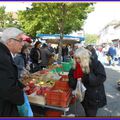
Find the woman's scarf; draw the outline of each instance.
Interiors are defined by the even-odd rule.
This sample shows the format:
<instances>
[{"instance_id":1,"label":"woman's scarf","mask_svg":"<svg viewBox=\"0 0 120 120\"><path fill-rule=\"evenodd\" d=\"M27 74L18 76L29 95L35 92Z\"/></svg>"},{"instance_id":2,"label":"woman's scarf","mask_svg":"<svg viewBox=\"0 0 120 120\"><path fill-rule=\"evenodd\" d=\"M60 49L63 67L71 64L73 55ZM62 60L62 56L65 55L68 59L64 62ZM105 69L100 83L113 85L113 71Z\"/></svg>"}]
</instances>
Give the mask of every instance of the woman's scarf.
<instances>
[{"instance_id":1,"label":"woman's scarf","mask_svg":"<svg viewBox=\"0 0 120 120\"><path fill-rule=\"evenodd\" d=\"M76 64L76 69L74 71L74 78L76 79L84 77L83 76L83 72L81 67L79 63L77 61Z\"/></svg>"}]
</instances>

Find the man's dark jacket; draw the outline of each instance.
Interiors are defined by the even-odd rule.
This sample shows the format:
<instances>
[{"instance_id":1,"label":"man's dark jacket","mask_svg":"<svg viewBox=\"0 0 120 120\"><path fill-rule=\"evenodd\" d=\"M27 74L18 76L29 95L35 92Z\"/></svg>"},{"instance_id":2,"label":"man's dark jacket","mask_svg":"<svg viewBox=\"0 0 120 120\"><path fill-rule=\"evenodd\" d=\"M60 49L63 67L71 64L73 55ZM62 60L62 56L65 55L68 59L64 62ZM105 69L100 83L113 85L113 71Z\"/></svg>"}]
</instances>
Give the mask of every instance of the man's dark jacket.
<instances>
[{"instance_id":1,"label":"man's dark jacket","mask_svg":"<svg viewBox=\"0 0 120 120\"><path fill-rule=\"evenodd\" d=\"M0 43L0 117L8 117L19 116L17 108L17 105L22 105L24 102L23 89L22 91L23 87L23 84L18 81L18 73L16 65L14 63L13 59L9 50L4 44Z\"/></svg>"}]
</instances>

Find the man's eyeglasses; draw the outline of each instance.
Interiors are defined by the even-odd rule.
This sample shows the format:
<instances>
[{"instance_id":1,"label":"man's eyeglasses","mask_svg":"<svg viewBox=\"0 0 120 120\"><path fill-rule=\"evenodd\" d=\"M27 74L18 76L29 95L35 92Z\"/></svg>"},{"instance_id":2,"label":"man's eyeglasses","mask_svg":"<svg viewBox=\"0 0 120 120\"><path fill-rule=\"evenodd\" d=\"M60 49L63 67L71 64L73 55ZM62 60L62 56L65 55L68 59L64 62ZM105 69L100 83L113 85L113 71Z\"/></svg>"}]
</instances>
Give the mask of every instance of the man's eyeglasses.
<instances>
[{"instance_id":1,"label":"man's eyeglasses","mask_svg":"<svg viewBox=\"0 0 120 120\"><path fill-rule=\"evenodd\" d=\"M11 38L12 39L18 42L23 42L23 40L21 39L17 40L19 39Z\"/></svg>"}]
</instances>

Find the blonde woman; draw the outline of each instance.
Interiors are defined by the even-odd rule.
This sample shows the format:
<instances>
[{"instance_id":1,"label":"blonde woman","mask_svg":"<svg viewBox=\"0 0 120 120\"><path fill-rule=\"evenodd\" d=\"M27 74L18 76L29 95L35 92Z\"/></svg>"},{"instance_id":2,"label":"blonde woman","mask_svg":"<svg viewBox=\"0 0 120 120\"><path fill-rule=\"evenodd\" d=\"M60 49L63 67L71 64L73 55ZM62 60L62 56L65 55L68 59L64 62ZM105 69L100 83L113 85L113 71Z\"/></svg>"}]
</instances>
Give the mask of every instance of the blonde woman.
<instances>
[{"instance_id":1,"label":"blonde woman","mask_svg":"<svg viewBox=\"0 0 120 120\"><path fill-rule=\"evenodd\" d=\"M77 80L81 80L84 85L86 88L85 96L83 102L82 100L82 104L84 108L87 117L88 116L92 116L90 117L96 116L98 108L103 107L105 104L106 106L106 97L105 93L104 86L103 84L106 79L106 75L105 70L102 64L95 58L95 59L92 57L90 56L92 55L91 52L86 49L82 47L76 50L74 54L74 63L73 67L69 72L69 83L70 87L74 90L76 88Z\"/></svg>"}]
</instances>

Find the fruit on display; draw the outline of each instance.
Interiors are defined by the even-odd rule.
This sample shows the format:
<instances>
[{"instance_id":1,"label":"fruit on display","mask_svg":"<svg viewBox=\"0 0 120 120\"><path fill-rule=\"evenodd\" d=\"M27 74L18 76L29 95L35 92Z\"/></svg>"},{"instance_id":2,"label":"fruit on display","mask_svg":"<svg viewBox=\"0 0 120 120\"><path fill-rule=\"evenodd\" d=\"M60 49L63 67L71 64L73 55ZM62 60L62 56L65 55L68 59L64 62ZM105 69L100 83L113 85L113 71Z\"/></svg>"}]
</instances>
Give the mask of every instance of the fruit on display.
<instances>
[{"instance_id":1,"label":"fruit on display","mask_svg":"<svg viewBox=\"0 0 120 120\"><path fill-rule=\"evenodd\" d=\"M47 91L51 89L55 84L56 80L59 80L60 76L57 75L53 73L47 71L50 71L46 69L45 69L41 71L39 71L28 76L25 76L22 80L23 84L26 85L25 91L27 95L34 94L32 93L39 95L45 95Z\"/></svg>"},{"instance_id":2,"label":"fruit on display","mask_svg":"<svg viewBox=\"0 0 120 120\"><path fill-rule=\"evenodd\" d=\"M33 94L33 93L37 95L43 95L44 96L47 92L48 91L52 88L47 86L36 86L36 84L32 81L30 81L26 86L24 90L25 90L26 94L29 95ZM41 82L42 84L43 85L44 83L45 82Z\"/></svg>"},{"instance_id":3,"label":"fruit on display","mask_svg":"<svg viewBox=\"0 0 120 120\"><path fill-rule=\"evenodd\" d=\"M27 95L30 95L34 93L34 94L39 95L45 95L48 90L52 88L50 87L53 87L55 83L55 80L50 79L52 80L49 79L45 80L42 79L44 78L42 74L42 76L37 76L39 75L36 76L34 75L30 77L28 81L28 77L27 80L24 81L24 82L26 86L25 91Z\"/></svg>"},{"instance_id":4,"label":"fruit on display","mask_svg":"<svg viewBox=\"0 0 120 120\"><path fill-rule=\"evenodd\" d=\"M30 85L28 86L32 88L35 87L35 83L32 81L31 80L28 84Z\"/></svg>"},{"instance_id":5,"label":"fruit on display","mask_svg":"<svg viewBox=\"0 0 120 120\"><path fill-rule=\"evenodd\" d=\"M38 88L33 81L29 81L31 82L27 83L25 88L24 89L27 95L29 95L37 91L38 89Z\"/></svg>"},{"instance_id":6,"label":"fruit on display","mask_svg":"<svg viewBox=\"0 0 120 120\"><path fill-rule=\"evenodd\" d=\"M25 88L24 89L27 95L30 95L34 93L38 95L44 95L44 90L45 88L41 86L41 84L39 85L40 84L35 85L37 84L33 82L35 81L31 81L27 83ZM44 83L45 82L41 82L42 84L43 86Z\"/></svg>"},{"instance_id":7,"label":"fruit on display","mask_svg":"<svg viewBox=\"0 0 120 120\"><path fill-rule=\"evenodd\" d=\"M45 69L38 72L41 74L46 74L50 71L48 69Z\"/></svg>"},{"instance_id":8,"label":"fruit on display","mask_svg":"<svg viewBox=\"0 0 120 120\"><path fill-rule=\"evenodd\" d=\"M47 93L51 88L47 87L40 87L37 91L36 93L37 95L41 95L45 96Z\"/></svg>"}]
</instances>

